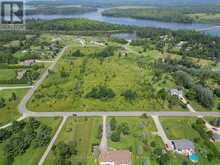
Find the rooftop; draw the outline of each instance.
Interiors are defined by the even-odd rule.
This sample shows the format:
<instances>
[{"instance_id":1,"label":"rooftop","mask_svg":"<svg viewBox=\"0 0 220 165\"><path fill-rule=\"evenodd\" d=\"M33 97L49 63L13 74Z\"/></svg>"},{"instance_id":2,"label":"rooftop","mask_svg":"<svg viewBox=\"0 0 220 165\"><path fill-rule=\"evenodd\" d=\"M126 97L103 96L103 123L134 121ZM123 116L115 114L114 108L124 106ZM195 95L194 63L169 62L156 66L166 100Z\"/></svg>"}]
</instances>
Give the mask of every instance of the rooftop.
<instances>
[{"instance_id":1,"label":"rooftop","mask_svg":"<svg viewBox=\"0 0 220 165\"><path fill-rule=\"evenodd\" d=\"M214 133L213 134L212 139L215 141L219 141L220 139L220 134Z\"/></svg>"},{"instance_id":2,"label":"rooftop","mask_svg":"<svg viewBox=\"0 0 220 165\"><path fill-rule=\"evenodd\" d=\"M99 158L100 163L105 162L114 162L115 165L131 165L132 160L131 159L131 153L129 151L125 150L121 150L117 151L110 151L103 153L100 155L100 160Z\"/></svg>"},{"instance_id":3,"label":"rooftop","mask_svg":"<svg viewBox=\"0 0 220 165\"><path fill-rule=\"evenodd\" d=\"M182 139L180 140L173 140L172 143L173 144L175 149L180 150L190 149L194 149L194 143L191 141L186 139Z\"/></svg>"}]
</instances>

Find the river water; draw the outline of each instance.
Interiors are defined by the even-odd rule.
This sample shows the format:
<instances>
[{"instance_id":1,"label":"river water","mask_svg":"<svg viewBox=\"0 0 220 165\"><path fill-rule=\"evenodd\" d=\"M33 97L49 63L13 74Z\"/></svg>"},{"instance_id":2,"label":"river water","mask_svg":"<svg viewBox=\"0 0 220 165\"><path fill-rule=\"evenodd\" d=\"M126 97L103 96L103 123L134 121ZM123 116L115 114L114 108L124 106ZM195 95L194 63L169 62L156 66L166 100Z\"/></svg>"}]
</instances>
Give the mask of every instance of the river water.
<instances>
[{"instance_id":1,"label":"river water","mask_svg":"<svg viewBox=\"0 0 220 165\"><path fill-rule=\"evenodd\" d=\"M124 25L133 25L141 27L146 27L163 28L175 30L196 30L209 28L217 25L206 24L200 23L180 23L166 22L150 20L134 19L135 18L118 17L104 16L100 13L105 9L98 9L97 11L93 12L86 13L82 14L66 15L38 15L28 16L25 18L29 19L33 18L35 19L39 19L48 20L62 18L85 18L93 20L102 21L104 22L117 24ZM220 36L220 26L219 28L213 29L211 29L205 32L213 36Z\"/></svg>"}]
</instances>

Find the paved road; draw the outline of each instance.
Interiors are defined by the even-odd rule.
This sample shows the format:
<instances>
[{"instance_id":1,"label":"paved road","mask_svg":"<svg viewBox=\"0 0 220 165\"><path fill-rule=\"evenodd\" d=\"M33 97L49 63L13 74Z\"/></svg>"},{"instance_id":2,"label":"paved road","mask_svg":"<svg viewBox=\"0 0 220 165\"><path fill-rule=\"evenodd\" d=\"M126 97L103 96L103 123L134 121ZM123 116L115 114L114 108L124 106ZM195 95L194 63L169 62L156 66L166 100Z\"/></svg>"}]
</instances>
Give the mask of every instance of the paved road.
<instances>
[{"instance_id":1,"label":"paved road","mask_svg":"<svg viewBox=\"0 0 220 165\"><path fill-rule=\"evenodd\" d=\"M33 94L37 89L43 82L47 77L49 73L48 70L53 70L53 69L57 63L64 53L67 47L64 47L62 50L57 56L54 61L42 75L39 80L35 83L34 87L27 92L27 93L23 98L18 106L19 112L23 114L29 111L26 109L26 105L29 100Z\"/></svg>"},{"instance_id":2,"label":"paved road","mask_svg":"<svg viewBox=\"0 0 220 165\"><path fill-rule=\"evenodd\" d=\"M33 88L35 86L15 86L13 87L0 87L0 91L3 90L7 90L18 89L22 89Z\"/></svg>"},{"instance_id":3,"label":"paved road","mask_svg":"<svg viewBox=\"0 0 220 165\"><path fill-rule=\"evenodd\" d=\"M53 60L36 60L35 59L36 63L53 63L55 61Z\"/></svg>"},{"instance_id":4,"label":"paved road","mask_svg":"<svg viewBox=\"0 0 220 165\"><path fill-rule=\"evenodd\" d=\"M56 117L71 116L75 115L80 116L93 117L98 116L102 117L103 116L117 116L121 117L126 116L141 116L145 114L148 116L169 116L173 117L184 116L192 116L196 117L200 116L204 117L208 116L213 117L220 117L220 112L173 112L169 111L151 112L138 111L128 112L32 112L28 111L23 114L27 117L32 117L30 116L37 117Z\"/></svg>"},{"instance_id":5,"label":"paved road","mask_svg":"<svg viewBox=\"0 0 220 165\"><path fill-rule=\"evenodd\" d=\"M67 117L64 117L60 125L51 141L43 155L40 160L38 164L39 165L43 165L44 161L45 161L47 156L52 148L56 140L64 125L67 119Z\"/></svg>"},{"instance_id":6,"label":"paved road","mask_svg":"<svg viewBox=\"0 0 220 165\"><path fill-rule=\"evenodd\" d=\"M106 116L103 116L103 126L102 137L101 142L99 147L101 152L102 153L107 152L108 148L107 150L107 132L106 125L107 127L106 123L107 125L106 120Z\"/></svg>"}]
</instances>

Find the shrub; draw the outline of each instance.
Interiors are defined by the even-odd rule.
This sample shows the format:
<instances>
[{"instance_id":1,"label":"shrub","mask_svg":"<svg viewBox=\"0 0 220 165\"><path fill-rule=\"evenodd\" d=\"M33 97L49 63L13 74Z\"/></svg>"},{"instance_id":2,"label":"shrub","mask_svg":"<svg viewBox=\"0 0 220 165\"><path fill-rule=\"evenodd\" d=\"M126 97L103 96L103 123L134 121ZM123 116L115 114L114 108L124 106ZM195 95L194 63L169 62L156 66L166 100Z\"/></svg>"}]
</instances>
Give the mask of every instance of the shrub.
<instances>
[{"instance_id":1,"label":"shrub","mask_svg":"<svg viewBox=\"0 0 220 165\"><path fill-rule=\"evenodd\" d=\"M126 90L123 94L122 92L122 96L124 96L125 100L130 101L132 101L136 99L137 95L137 93L136 92L129 89L130 90Z\"/></svg>"},{"instance_id":2,"label":"shrub","mask_svg":"<svg viewBox=\"0 0 220 165\"><path fill-rule=\"evenodd\" d=\"M111 135L111 140L114 142L119 142L120 140L120 132L118 131L114 131Z\"/></svg>"},{"instance_id":3,"label":"shrub","mask_svg":"<svg viewBox=\"0 0 220 165\"><path fill-rule=\"evenodd\" d=\"M102 99L110 99L114 97L115 97L115 95L114 91L110 88L105 87L101 86L97 87L94 87L90 92L86 94L86 98Z\"/></svg>"}]
</instances>

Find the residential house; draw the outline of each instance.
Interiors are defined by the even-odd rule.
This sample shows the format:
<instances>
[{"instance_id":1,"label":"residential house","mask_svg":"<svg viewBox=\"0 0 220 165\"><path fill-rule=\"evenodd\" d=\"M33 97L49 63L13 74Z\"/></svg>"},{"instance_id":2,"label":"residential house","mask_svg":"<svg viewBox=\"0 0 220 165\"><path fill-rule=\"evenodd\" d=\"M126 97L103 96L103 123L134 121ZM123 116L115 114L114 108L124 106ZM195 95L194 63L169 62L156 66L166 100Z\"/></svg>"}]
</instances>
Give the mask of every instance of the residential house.
<instances>
[{"instance_id":1,"label":"residential house","mask_svg":"<svg viewBox=\"0 0 220 165\"><path fill-rule=\"evenodd\" d=\"M173 146L173 148L176 152L187 156L194 151L195 147L194 143L191 141L186 139L183 139L179 140L172 140L171 142Z\"/></svg>"},{"instance_id":2,"label":"residential house","mask_svg":"<svg viewBox=\"0 0 220 165\"><path fill-rule=\"evenodd\" d=\"M220 142L220 134L216 133L213 133L212 138L213 141L216 142Z\"/></svg>"},{"instance_id":3,"label":"residential house","mask_svg":"<svg viewBox=\"0 0 220 165\"><path fill-rule=\"evenodd\" d=\"M26 60L21 63L22 65L26 66L30 66L34 64L35 64L36 61L33 59L28 59L30 60Z\"/></svg>"},{"instance_id":4,"label":"residential house","mask_svg":"<svg viewBox=\"0 0 220 165\"><path fill-rule=\"evenodd\" d=\"M170 89L170 92L171 96L176 96L185 104L187 104L187 102L186 98L185 98L182 90L174 89Z\"/></svg>"},{"instance_id":5,"label":"residential house","mask_svg":"<svg viewBox=\"0 0 220 165\"><path fill-rule=\"evenodd\" d=\"M102 153L101 154L99 160L99 165L132 165L131 152L130 152L126 150L121 150L117 151L110 151Z\"/></svg>"}]
</instances>

